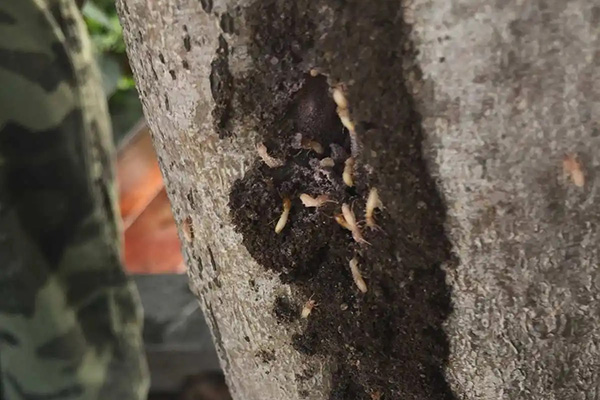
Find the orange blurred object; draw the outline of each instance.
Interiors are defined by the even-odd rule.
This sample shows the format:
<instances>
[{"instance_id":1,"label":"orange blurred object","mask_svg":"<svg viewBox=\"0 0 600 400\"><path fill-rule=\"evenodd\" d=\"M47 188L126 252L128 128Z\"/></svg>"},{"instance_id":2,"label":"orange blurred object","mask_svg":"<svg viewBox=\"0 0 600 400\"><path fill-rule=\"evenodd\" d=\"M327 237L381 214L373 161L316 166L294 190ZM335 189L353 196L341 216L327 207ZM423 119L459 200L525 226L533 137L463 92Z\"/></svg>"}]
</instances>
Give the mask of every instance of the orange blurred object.
<instances>
[{"instance_id":1,"label":"orange blurred object","mask_svg":"<svg viewBox=\"0 0 600 400\"><path fill-rule=\"evenodd\" d=\"M135 127L119 150L117 162L117 177L119 189L119 199L124 231L124 260L126 268L130 273L183 273L185 269L180 249L180 244L168 197L167 197L148 126L144 122Z\"/></svg>"}]
</instances>

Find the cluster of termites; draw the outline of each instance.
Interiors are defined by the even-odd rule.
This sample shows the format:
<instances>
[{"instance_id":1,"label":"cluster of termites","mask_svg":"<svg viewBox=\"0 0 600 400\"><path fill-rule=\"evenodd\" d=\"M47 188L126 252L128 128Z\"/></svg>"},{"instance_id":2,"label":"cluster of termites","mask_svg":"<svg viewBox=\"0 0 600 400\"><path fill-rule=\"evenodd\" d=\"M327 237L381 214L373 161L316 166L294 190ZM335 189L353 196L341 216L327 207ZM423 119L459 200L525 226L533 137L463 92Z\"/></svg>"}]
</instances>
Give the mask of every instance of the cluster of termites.
<instances>
[{"instance_id":1,"label":"cluster of termites","mask_svg":"<svg viewBox=\"0 0 600 400\"><path fill-rule=\"evenodd\" d=\"M349 110L349 104L344 93L344 89L342 85L332 88L332 97L337 106L336 110L342 124L349 131L352 154L345 159L342 175L342 182L349 187L354 187L355 162L358 151L358 144L355 125L351 118ZM362 222L358 221L351 205L347 203L342 203L339 212L334 215L334 220L342 227L350 232L354 241L362 245L370 245L363 237ZM382 209L382 203L376 188L370 188L365 207L364 223L370 228L377 228L375 221L375 209ZM304 207L318 209L329 203L336 203L327 193L315 194L301 193L298 198ZM294 136L293 148L312 151L320 155L325 153L323 147L318 141L305 138L299 133ZM355 255L348 263L352 278L356 286L361 293L367 293L367 285L360 272L358 259ZM282 200L282 211L275 227L275 233L280 234L287 225L292 206L292 199L286 195ZM263 162L270 168L276 168L284 165L284 161L270 155L265 145L261 143L257 147L258 154ZM308 318L317 303L312 297L306 302L301 312L301 318ZM334 158L327 157L320 160L318 164L322 168L333 168L335 164ZM311 71L311 75L315 76L319 72Z\"/></svg>"}]
</instances>

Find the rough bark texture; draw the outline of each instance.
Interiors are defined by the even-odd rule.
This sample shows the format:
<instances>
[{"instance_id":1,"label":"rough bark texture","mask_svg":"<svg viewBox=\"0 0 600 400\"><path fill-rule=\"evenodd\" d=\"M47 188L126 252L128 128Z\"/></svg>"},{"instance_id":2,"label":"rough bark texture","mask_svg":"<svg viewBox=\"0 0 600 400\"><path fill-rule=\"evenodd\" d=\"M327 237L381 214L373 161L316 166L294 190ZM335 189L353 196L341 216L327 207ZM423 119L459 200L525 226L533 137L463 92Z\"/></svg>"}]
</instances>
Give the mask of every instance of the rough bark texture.
<instances>
[{"instance_id":1,"label":"rough bark texture","mask_svg":"<svg viewBox=\"0 0 600 400\"><path fill-rule=\"evenodd\" d=\"M386 263L395 258L397 286L385 289L386 271L376 266L366 274L371 291L363 298L340 289L356 306L349 315L363 321L368 310L380 312L386 293L401 305L391 320L400 315L412 330L393 327L397 340L408 344L389 354L379 348L348 351L367 356L366 365L381 363L381 374L395 370L385 362L404 353L407 361L387 398L442 398L448 394L445 381L457 399L594 399L600 397L599 231L600 105L600 9L593 0L555 1L414 0L401 3L384 2L201 0L121 0L119 6L131 62L177 221L191 223L194 232L182 235L192 286L209 321L232 392L237 399L363 398L386 388L355 361L349 370L330 336L313 356L301 353L293 344L293 335L316 329L310 322L288 321L272 309L282 299L296 305L305 302L313 281L299 278L282 283L277 266L267 265L250 243L247 231L234 226L229 201L235 180L249 181L260 169L254 144L269 139L281 156L291 159L278 137L290 117L295 128L304 121L290 112L309 69L317 66L332 85L343 81L362 143L355 198L362 202L365 187L377 184L386 207L382 228L387 232L362 257ZM563 156L576 153L585 175L585 186L577 187L563 170ZM355 397L341 393L345 374L359 383ZM442 267L454 302L450 313L446 298ZM327 307L314 321L336 318ZM412 309L426 302L421 321ZM423 380L414 382L409 370L417 371ZM280 209L279 198L264 213ZM379 243L389 243L387 259ZM407 352L412 344L419 354Z\"/></svg>"},{"instance_id":2,"label":"rough bark texture","mask_svg":"<svg viewBox=\"0 0 600 400\"><path fill-rule=\"evenodd\" d=\"M486 2L468 1L452 5L448 2L426 2L415 9L414 37L421 54L419 58L430 92L421 96L430 165L435 169L449 210L448 228L460 264L447 272L455 306L447 328L452 348L447 374L457 394L466 398L591 399L600 397L599 338L599 247L600 83L599 76L600 44L598 27L600 9L594 1L549 2L541 1L500 1L484 6ZM578 154L587 179L584 188L577 188L563 172L562 159L568 152Z\"/></svg>"}]
</instances>

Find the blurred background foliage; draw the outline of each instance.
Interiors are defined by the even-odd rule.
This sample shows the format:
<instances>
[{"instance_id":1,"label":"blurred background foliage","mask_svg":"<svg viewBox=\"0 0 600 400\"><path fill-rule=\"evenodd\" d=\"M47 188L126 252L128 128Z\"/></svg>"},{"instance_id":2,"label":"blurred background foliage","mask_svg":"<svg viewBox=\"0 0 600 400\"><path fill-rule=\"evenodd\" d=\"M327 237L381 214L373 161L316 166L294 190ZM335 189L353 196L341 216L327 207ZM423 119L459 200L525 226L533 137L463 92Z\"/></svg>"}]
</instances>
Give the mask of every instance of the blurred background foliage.
<instances>
[{"instance_id":1,"label":"blurred background foliage","mask_svg":"<svg viewBox=\"0 0 600 400\"><path fill-rule=\"evenodd\" d=\"M107 98L113 126L113 133L117 145L128 131L143 117L142 110L126 54L121 27L116 12L114 0L88 0L84 5L82 11L96 52L98 64L102 75L103 88Z\"/></svg>"}]
</instances>

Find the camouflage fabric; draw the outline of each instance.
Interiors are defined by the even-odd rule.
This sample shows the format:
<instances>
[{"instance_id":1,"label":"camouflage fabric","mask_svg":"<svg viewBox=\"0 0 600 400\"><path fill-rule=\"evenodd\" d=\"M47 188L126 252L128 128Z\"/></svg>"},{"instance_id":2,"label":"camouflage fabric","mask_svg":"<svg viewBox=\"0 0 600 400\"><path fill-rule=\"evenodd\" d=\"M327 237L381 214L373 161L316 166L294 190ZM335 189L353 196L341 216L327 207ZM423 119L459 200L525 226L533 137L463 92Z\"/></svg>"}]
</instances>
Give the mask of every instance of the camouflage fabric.
<instances>
[{"instance_id":1,"label":"camouflage fabric","mask_svg":"<svg viewBox=\"0 0 600 400\"><path fill-rule=\"evenodd\" d=\"M142 349L140 306L135 287L122 270L113 178L113 150L106 106L82 18L74 0L0 0L0 386L0 398L36 400L69 399L144 399L148 388L147 371Z\"/></svg>"}]
</instances>

